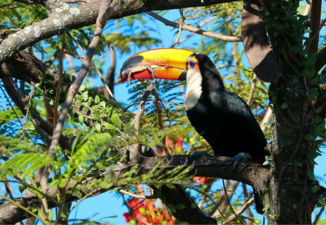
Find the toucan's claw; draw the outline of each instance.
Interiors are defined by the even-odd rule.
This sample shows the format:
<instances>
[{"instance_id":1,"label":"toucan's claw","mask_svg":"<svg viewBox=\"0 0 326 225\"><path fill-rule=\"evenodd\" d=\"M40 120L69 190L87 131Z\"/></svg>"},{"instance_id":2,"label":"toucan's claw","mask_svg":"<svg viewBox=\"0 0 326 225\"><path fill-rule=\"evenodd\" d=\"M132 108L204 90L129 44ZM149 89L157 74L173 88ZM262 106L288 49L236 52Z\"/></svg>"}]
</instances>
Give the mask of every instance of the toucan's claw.
<instances>
[{"instance_id":1,"label":"toucan's claw","mask_svg":"<svg viewBox=\"0 0 326 225\"><path fill-rule=\"evenodd\" d=\"M240 152L238 155L234 156L231 162L232 168L232 170L236 170L235 169L240 160L250 158L252 157L247 153Z\"/></svg>"},{"instance_id":2,"label":"toucan's claw","mask_svg":"<svg viewBox=\"0 0 326 225\"><path fill-rule=\"evenodd\" d=\"M132 74L132 71L130 69L128 72L128 84L130 87L130 78Z\"/></svg>"},{"instance_id":3,"label":"toucan's claw","mask_svg":"<svg viewBox=\"0 0 326 225\"><path fill-rule=\"evenodd\" d=\"M205 151L200 151L198 152L194 152L190 157L191 160L196 160L196 159L201 157L202 158L209 156L212 156Z\"/></svg>"},{"instance_id":4,"label":"toucan's claw","mask_svg":"<svg viewBox=\"0 0 326 225\"><path fill-rule=\"evenodd\" d=\"M151 68L153 67L147 65L144 67L147 67L145 68L151 72L152 79L155 79L156 78L155 73L155 71Z\"/></svg>"}]
</instances>

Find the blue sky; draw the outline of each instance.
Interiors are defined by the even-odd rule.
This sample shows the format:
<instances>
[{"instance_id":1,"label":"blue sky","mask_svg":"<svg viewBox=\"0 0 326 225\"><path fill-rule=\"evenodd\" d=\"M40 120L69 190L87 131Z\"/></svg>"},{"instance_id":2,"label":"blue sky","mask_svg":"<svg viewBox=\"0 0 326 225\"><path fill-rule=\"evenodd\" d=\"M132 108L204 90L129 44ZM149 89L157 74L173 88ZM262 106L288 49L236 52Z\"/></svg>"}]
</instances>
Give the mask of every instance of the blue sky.
<instances>
[{"instance_id":1,"label":"blue sky","mask_svg":"<svg viewBox=\"0 0 326 225\"><path fill-rule=\"evenodd\" d=\"M127 208L122 203L122 199L117 197L116 192L107 192L98 196L84 200L71 214L70 219L83 219L88 218L97 213L98 213L93 219L100 219L100 218L112 215L118 215L114 218L106 219L108 222L118 224L126 224L123 218L123 213L127 212ZM166 26L160 22L156 22L155 26L159 27L161 35L157 33L152 35L157 35L157 39L162 37L164 47L170 47L173 42L176 38L175 34L176 30ZM115 95L117 100L121 102L128 103L129 96L126 83L115 86ZM124 61L133 54L146 49L140 49L136 48L129 54L121 54L116 50L117 60L116 72L119 73L121 67ZM320 177L324 177L326 166L324 163L326 159L324 155L316 159L318 164L315 168L315 174ZM180 48L197 44L199 35L195 35L177 47ZM163 16L172 21L180 17L178 10L172 10ZM108 53L108 57L103 69L105 72L110 64L110 57ZM93 79L95 86L100 86L102 85L99 79ZM13 186L15 195L20 195L17 186ZM190 33L186 31L182 31L181 39ZM1 195L4 191L2 189L4 185L0 184L1 192L0 190ZM75 67L81 62L74 60ZM325 35L325 28L323 28L321 32ZM247 61L244 65L248 66ZM324 3L323 9L325 9L325 5ZM68 65L66 61L66 69ZM222 186L216 187L213 188L219 188ZM324 213L322 217L326 216ZM203 28L207 30L207 27ZM325 182L321 183L325 185ZM322 18L324 18L324 13Z\"/></svg>"}]
</instances>

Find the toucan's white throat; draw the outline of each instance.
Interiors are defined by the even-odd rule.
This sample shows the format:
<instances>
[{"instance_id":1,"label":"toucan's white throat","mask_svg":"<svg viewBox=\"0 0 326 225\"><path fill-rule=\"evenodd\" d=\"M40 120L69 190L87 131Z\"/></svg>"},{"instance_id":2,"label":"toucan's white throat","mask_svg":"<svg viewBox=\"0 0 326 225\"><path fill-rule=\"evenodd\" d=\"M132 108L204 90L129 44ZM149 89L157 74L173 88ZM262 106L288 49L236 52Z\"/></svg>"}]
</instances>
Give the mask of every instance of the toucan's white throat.
<instances>
[{"instance_id":1,"label":"toucan's white throat","mask_svg":"<svg viewBox=\"0 0 326 225\"><path fill-rule=\"evenodd\" d=\"M185 102L186 110L189 110L194 107L197 103L202 93L202 76L199 69L192 69L187 72L187 88Z\"/></svg>"}]
</instances>

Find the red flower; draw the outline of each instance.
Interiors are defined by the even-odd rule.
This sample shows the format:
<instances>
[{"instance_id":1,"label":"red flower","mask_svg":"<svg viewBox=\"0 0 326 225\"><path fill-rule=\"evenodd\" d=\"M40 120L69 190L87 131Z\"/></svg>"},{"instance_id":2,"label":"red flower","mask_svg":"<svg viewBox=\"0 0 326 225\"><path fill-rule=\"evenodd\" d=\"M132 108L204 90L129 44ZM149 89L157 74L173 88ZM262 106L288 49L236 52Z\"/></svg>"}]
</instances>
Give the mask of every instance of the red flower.
<instances>
[{"instance_id":1,"label":"red flower","mask_svg":"<svg viewBox=\"0 0 326 225\"><path fill-rule=\"evenodd\" d=\"M130 222L132 219L131 215L128 213L124 213L123 216L124 216L124 220L127 222Z\"/></svg>"},{"instance_id":2,"label":"red flower","mask_svg":"<svg viewBox=\"0 0 326 225\"><path fill-rule=\"evenodd\" d=\"M213 179L208 177L209 178L205 177L193 177L193 181L201 184L208 184L213 181Z\"/></svg>"}]
</instances>

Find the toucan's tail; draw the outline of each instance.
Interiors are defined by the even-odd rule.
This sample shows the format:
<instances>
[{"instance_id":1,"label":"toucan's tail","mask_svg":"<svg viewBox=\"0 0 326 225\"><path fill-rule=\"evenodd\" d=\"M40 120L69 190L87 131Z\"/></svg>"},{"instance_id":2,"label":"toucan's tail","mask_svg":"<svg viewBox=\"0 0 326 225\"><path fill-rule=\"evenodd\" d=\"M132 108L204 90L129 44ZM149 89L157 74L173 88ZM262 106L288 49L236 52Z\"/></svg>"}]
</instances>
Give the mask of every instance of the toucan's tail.
<instances>
[{"instance_id":1,"label":"toucan's tail","mask_svg":"<svg viewBox=\"0 0 326 225\"><path fill-rule=\"evenodd\" d=\"M259 196L258 192L255 192L257 191L253 188L254 195L256 208L257 213L262 214L260 215L264 214L263 208L264 208L263 204Z\"/></svg>"}]
</instances>

